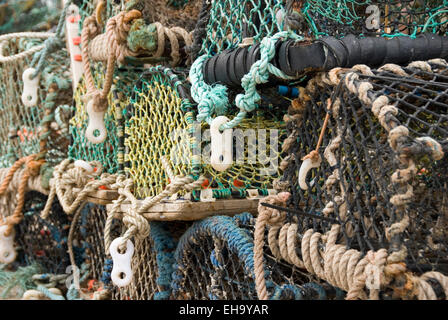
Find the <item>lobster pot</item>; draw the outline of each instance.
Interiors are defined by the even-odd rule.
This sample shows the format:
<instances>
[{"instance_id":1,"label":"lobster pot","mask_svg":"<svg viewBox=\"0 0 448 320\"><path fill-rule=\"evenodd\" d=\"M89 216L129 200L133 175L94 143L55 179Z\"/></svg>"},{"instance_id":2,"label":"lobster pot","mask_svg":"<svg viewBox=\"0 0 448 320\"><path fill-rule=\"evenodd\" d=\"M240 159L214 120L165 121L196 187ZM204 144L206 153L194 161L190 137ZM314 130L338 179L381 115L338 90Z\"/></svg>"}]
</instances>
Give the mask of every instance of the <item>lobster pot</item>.
<instances>
[{"instance_id":1,"label":"lobster pot","mask_svg":"<svg viewBox=\"0 0 448 320\"><path fill-rule=\"evenodd\" d=\"M447 66L444 61L437 60L428 63L418 62L402 68L394 65L389 65L370 72L362 67L339 73L339 84L332 83L325 75L320 75L309 82L306 89L302 88L300 98L289 109L289 153L283 179L292 195L291 205L300 212L292 216L298 223L298 232L301 237L308 229L324 234L335 224L340 226L339 241L349 248L365 253L370 250L388 249L390 254L405 247L407 251L405 262L408 269L418 274L433 270L447 275L447 205L448 123ZM321 147L318 151L321 161L317 168L311 169L307 176L299 175L303 157L315 149L327 114L329 116ZM371 102L381 96L386 97L390 100L379 112L378 105L372 107ZM394 140L392 129L399 126L405 134ZM410 222L399 232L392 230L406 219ZM305 216L300 213L312 214L316 217ZM321 218L333 218L333 222Z\"/></svg>"},{"instance_id":2,"label":"lobster pot","mask_svg":"<svg viewBox=\"0 0 448 320\"><path fill-rule=\"evenodd\" d=\"M133 179L137 197L142 198L156 195L164 190L172 179L163 164L164 157L175 175L191 175L196 178L200 175L207 177L202 187L213 189L213 197L219 199L232 198L246 198L246 189L257 189L260 195L267 194L267 189L271 188L273 179L279 176L278 162L281 161L281 151L277 143L287 135L284 124L279 117L281 105L274 101L274 107L261 106L259 110L242 122L234 132L233 145L235 161L224 171L216 171L210 164L210 131L208 125L196 123L196 109L189 95L189 85L183 72L163 67L153 67L144 72L135 87L133 95L126 112L125 139L125 173ZM190 199L197 202L200 198L200 191L192 191ZM237 114L229 110L229 117ZM273 102L269 100L266 104Z\"/></svg>"},{"instance_id":3,"label":"lobster pot","mask_svg":"<svg viewBox=\"0 0 448 320\"><path fill-rule=\"evenodd\" d=\"M41 71L37 96L37 101L35 105L29 106L24 105L21 98L23 89L23 83L22 76L25 70L30 67L32 56L31 50L28 54L23 52L42 44L42 39L20 38L19 37L3 41L1 45L1 54L6 58L12 59L0 62L1 83L0 98L0 167L9 167L20 158L46 150L48 163L55 164L66 154L68 145L66 124L69 113L68 106L71 102L71 90L69 68L68 58L66 50L60 50L46 59L46 67ZM47 127L49 135L45 140L46 145L42 146L40 137L43 127ZM54 115L50 122L45 118L46 108ZM50 94L50 87L56 95ZM19 57L14 55L22 53Z\"/></svg>"},{"instance_id":4,"label":"lobster pot","mask_svg":"<svg viewBox=\"0 0 448 320\"><path fill-rule=\"evenodd\" d=\"M238 1L227 0L223 1L212 1L211 4L205 3L203 8L204 16L207 20L206 26L203 26L197 31L204 35L202 46L199 55L206 54L210 56L217 54L224 50L234 48L249 38L248 44L260 42L265 37L270 36L278 32L283 30L284 19L282 17L284 14L284 6L283 1L269 0L265 0L258 2L247 0ZM203 17L201 12L200 18Z\"/></svg>"},{"instance_id":5,"label":"lobster pot","mask_svg":"<svg viewBox=\"0 0 448 320\"><path fill-rule=\"evenodd\" d=\"M253 235L254 219L248 212L232 217L222 216L212 217L194 223L185 233L180 240L175 253L175 269L172 282L172 295L173 299L214 300L251 300L258 299L255 286L253 251ZM313 278L301 272L287 264L280 263L269 255L265 255L266 262L265 271L265 277L269 294L272 299L291 300L314 299L331 299L341 296L339 291L324 283L315 282Z\"/></svg>"},{"instance_id":6,"label":"lobster pot","mask_svg":"<svg viewBox=\"0 0 448 320\"><path fill-rule=\"evenodd\" d=\"M434 0L415 1L411 0L397 1L387 1L353 0L343 1L333 0L329 1L315 0L300 1L296 0L287 0L288 15L292 18L288 21L290 27L311 36L319 37L328 35L333 36L341 36L349 34L358 34L370 35L377 34L400 35L415 35L425 32L432 32L444 35L447 30L447 17L444 11L445 3L441 0Z\"/></svg>"},{"instance_id":7,"label":"lobster pot","mask_svg":"<svg viewBox=\"0 0 448 320\"><path fill-rule=\"evenodd\" d=\"M75 111L73 116L70 120L71 143L68 153L70 159L89 161L99 161L103 166L104 172L113 173L120 173L123 167L123 156L124 152L123 141L123 111L129 100L129 93L132 89L138 70L131 68L124 68L115 70L112 88L108 97L108 109L104 117L104 121L107 132L107 137L102 143L95 144L87 140L85 133L89 119L86 110L86 102L85 97L87 90L84 78L82 78L76 89L74 96ZM102 62L92 63L92 73L96 87L101 89L104 79L104 66Z\"/></svg>"},{"instance_id":8,"label":"lobster pot","mask_svg":"<svg viewBox=\"0 0 448 320\"><path fill-rule=\"evenodd\" d=\"M171 280L173 271L174 257L174 253L180 236L186 228L187 224L180 222L173 222L167 223L154 221L150 223L150 235L143 240L135 239L135 251L131 262L131 266L133 271L133 279L130 285L120 288L116 287L113 296L113 300L166 300L170 298L171 294Z\"/></svg>"},{"instance_id":9,"label":"lobster pot","mask_svg":"<svg viewBox=\"0 0 448 320\"><path fill-rule=\"evenodd\" d=\"M41 219L40 214L45 206L47 200L46 196L38 192L33 191L27 193L23 212L24 218L16 227L15 243L17 244L18 255L16 262L20 265L27 266L36 263L41 267L43 272L55 274L64 274L67 268L70 264L69 257L67 253L67 240L70 224L70 218L64 212L57 199L52 205L48 219Z\"/></svg>"}]
</instances>

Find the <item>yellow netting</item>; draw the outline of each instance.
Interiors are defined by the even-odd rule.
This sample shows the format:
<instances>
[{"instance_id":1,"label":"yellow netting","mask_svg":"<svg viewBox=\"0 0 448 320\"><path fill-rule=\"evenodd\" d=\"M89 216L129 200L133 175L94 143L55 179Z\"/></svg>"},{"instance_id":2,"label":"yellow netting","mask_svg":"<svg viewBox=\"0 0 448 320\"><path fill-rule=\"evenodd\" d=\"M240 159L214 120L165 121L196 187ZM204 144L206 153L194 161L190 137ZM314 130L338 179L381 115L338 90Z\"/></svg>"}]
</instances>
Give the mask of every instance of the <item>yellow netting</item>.
<instances>
[{"instance_id":1,"label":"yellow netting","mask_svg":"<svg viewBox=\"0 0 448 320\"><path fill-rule=\"evenodd\" d=\"M176 90L169 85L166 75L160 73L156 73L147 80L143 78L141 85L136 87L132 106L133 110L126 124L125 131L126 135L125 146L127 150L125 159L126 163L125 172L131 176L135 183L137 197L153 196L161 192L170 181L162 166L161 159L165 155L170 163L175 175L187 175L189 168L189 163L174 164L174 158L184 156L191 157L191 151L186 144L175 144L182 138L182 133L191 128L187 120L191 113L185 113L181 110L182 100Z\"/></svg>"},{"instance_id":2,"label":"yellow netting","mask_svg":"<svg viewBox=\"0 0 448 320\"><path fill-rule=\"evenodd\" d=\"M283 121L278 121L274 114L262 110L253 113L252 117L245 119L239 127L234 130L234 163L230 168L222 172L215 171L210 164L210 138L208 125L203 125L200 129L194 120L196 116L190 103L186 88L187 82L168 68L159 67L149 69L136 85L128 108L125 129L125 171L133 180L137 197L142 198L155 195L163 191L170 180L162 165L162 157L167 158L174 175L186 175L190 174L194 177L205 175L207 180L204 186L214 188L214 198L226 198L231 196L246 197L246 189L253 188L265 192L272 187L272 180L279 177L279 166L281 159L279 141L285 137L286 133ZM236 152L236 146L243 146L242 150ZM197 200L198 194L193 192L193 198Z\"/></svg>"},{"instance_id":3,"label":"yellow netting","mask_svg":"<svg viewBox=\"0 0 448 320\"><path fill-rule=\"evenodd\" d=\"M216 185L220 189L236 188L241 191L252 188L256 189L265 190L272 187L273 179L280 177L279 165L282 159L281 152L281 148L273 146L286 137L286 129L284 123L267 117L261 113L255 112L251 117L244 119L234 131L234 144L244 145L244 153L241 155L234 153L234 161L232 166L227 170L220 172L215 170L208 164L203 167L203 171L206 176L211 178L210 185ZM219 197L224 197L229 196L229 189L223 193L215 195ZM235 130L240 130L244 135L236 134ZM274 135L278 134L278 138L271 138L271 134ZM256 152L256 154L250 154L251 149ZM265 146L266 152L262 152L263 146ZM263 138L264 136L266 140L264 145ZM204 128L209 127L205 123ZM275 139L278 139L276 143Z\"/></svg>"}]
</instances>

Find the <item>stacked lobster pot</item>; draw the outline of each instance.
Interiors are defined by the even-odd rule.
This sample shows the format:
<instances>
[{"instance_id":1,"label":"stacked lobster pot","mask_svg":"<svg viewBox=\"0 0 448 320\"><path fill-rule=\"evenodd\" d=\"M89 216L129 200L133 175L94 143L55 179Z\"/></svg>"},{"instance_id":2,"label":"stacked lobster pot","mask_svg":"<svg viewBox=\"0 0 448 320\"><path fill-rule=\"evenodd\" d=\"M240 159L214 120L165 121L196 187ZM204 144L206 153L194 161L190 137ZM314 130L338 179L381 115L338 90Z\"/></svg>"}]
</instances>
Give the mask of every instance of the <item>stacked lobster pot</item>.
<instances>
[{"instance_id":1,"label":"stacked lobster pot","mask_svg":"<svg viewBox=\"0 0 448 320\"><path fill-rule=\"evenodd\" d=\"M55 34L9 35L0 39L0 67L4 78L0 90L0 127L1 202L5 220L0 226L0 255L17 276L30 278L23 298L76 299L331 299L448 299L447 225L448 75L445 1L273 1L249 1L81 0L73 4L67 0Z\"/></svg>"},{"instance_id":2,"label":"stacked lobster pot","mask_svg":"<svg viewBox=\"0 0 448 320\"><path fill-rule=\"evenodd\" d=\"M0 69L2 74L0 97L0 139L1 143L0 160L0 195L2 219L1 232L2 251L0 260L5 266L6 271L27 273L23 270L32 270L36 273L61 274L69 264L66 254L68 228L70 224L57 201L49 203L48 210L52 216L47 220L41 219L40 214L46 204L53 167L66 157L69 142L68 123L71 112L72 91L68 54L64 47L62 24L60 22L55 32L28 32L7 34L0 36ZM11 288L7 288L2 293L3 297L7 297ZM39 279L40 283L48 285L47 279Z\"/></svg>"}]
</instances>

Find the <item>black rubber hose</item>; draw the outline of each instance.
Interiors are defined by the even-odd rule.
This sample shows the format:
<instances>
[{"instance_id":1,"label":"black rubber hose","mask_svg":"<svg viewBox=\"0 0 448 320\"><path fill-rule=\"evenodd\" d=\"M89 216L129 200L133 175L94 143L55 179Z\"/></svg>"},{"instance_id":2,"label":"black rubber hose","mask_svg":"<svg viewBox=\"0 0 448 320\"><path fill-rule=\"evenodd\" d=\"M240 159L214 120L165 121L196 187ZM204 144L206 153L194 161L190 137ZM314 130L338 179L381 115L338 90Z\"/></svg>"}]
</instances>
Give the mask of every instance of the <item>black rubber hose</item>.
<instances>
[{"instance_id":1,"label":"black rubber hose","mask_svg":"<svg viewBox=\"0 0 448 320\"><path fill-rule=\"evenodd\" d=\"M297 42L290 40L277 43L276 55L272 62L276 66L286 74L292 76L298 76L308 72L327 71L337 67L351 67L357 64L364 64L374 68L388 63L405 64L419 60L427 60L437 58L448 59L448 37L434 34L423 34L413 38L403 36L391 38L379 37L357 37L353 35L348 35L341 39L330 37L325 37L312 42ZM240 86L242 77L249 72L250 68L260 57L260 43L249 47L227 50L209 59L204 63L203 70L205 81L210 84L219 82L228 86Z\"/></svg>"}]
</instances>

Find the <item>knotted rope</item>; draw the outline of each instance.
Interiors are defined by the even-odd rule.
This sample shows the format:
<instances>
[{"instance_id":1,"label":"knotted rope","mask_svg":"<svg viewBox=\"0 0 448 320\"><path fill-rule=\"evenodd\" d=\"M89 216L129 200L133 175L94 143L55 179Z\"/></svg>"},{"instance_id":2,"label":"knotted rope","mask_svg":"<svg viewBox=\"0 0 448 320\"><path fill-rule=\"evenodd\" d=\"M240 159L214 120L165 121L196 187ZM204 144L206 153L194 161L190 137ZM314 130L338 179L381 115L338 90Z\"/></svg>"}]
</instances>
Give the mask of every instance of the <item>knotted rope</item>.
<instances>
[{"instance_id":1,"label":"knotted rope","mask_svg":"<svg viewBox=\"0 0 448 320\"><path fill-rule=\"evenodd\" d=\"M113 201L112 207L108 212L105 228L104 237L106 253L108 253L111 242L111 231L113 218L117 217L122 204L126 201L130 202L131 206L123 215L123 222L128 229L123 236L123 245L135 235L141 239L145 238L149 235L150 229L148 221L142 214L155 205L159 203L164 199L173 195L182 190L193 191L191 190L200 189L205 180L202 176L195 180L190 176L175 176L165 190L153 197L149 197L139 202L132 192L133 186L133 180L119 177L114 187L118 188L119 198ZM167 165L167 161L163 160L162 163L168 175L172 175L172 171Z\"/></svg>"},{"instance_id":2,"label":"knotted rope","mask_svg":"<svg viewBox=\"0 0 448 320\"><path fill-rule=\"evenodd\" d=\"M9 236L13 230L15 224L19 224L23 218L22 210L25 203L25 195L28 188L28 181L31 177L35 177L39 175L40 168L44 161L45 160L35 160L36 155L29 155L31 156L24 157L16 161L12 167L9 170L5 177L0 186L0 195L4 195L8 188L16 172L23 166L26 166L22 173L20 179L17 192L18 194L17 204L13 214L3 219L0 225L6 225L8 226L5 232L5 236Z\"/></svg>"},{"instance_id":3,"label":"knotted rope","mask_svg":"<svg viewBox=\"0 0 448 320\"><path fill-rule=\"evenodd\" d=\"M128 12L121 12L117 15L109 19L106 26L106 33L96 42L96 46L94 52L99 52L108 57L104 83L101 91L96 88L91 71L89 56L89 41L100 33L100 29L95 14L86 18L84 21L81 34L82 50L82 59L87 89L87 100L93 99L93 108L96 112L108 110L107 97L112 85L115 62L122 63L126 56L135 56L136 54L127 47L126 39L131 26L131 21L141 17L141 13L137 10L132 10Z\"/></svg>"},{"instance_id":4,"label":"knotted rope","mask_svg":"<svg viewBox=\"0 0 448 320\"><path fill-rule=\"evenodd\" d=\"M152 56L155 58L161 57L165 50L165 44L166 40L165 35L169 39L171 47L171 55L172 59L171 64L173 67L179 64L181 60L179 43L178 38L180 38L184 40L186 46L191 46L193 42L192 34L188 32L184 29L180 27L174 27L168 28L164 26L158 22L153 23L157 29L157 48L156 52Z\"/></svg>"},{"instance_id":5,"label":"knotted rope","mask_svg":"<svg viewBox=\"0 0 448 320\"><path fill-rule=\"evenodd\" d=\"M402 245L399 250L388 253L386 249L370 251L364 256L358 251L337 243L341 227L335 224L325 235L310 229L304 232L300 244L300 250L296 251L295 235L297 231L297 224L288 224L271 226L268 234L269 246L273 255L306 270L333 285L348 291L346 299L379 299L380 289L392 288L397 297L425 299L438 299L428 280L435 279L446 293L448 288L448 277L438 272L426 273L418 277L407 271L404 261L407 255L406 248ZM398 113L397 107L390 105L387 96L376 96L370 83L360 81L355 71L368 75L373 74L367 66L360 65L348 70L337 68L327 73L318 75L308 83L307 90L312 93L314 87L327 85L336 86L341 82L366 105L370 105L373 113L389 134L388 139L390 146L398 154L398 158L403 166L391 175L391 182L406 186L406 192L392 196L390 202L403 212L401 219L386 229L386 237L389 241L404 232L409 223L409 217L404 209L405 205L411 201L413 194L410 182L416 173L416 166L411 154L401 146L402 142L411 140L423 150L427 150L434 160L440 160L445 155L439 143L430 137L411 139L407 128L399 124L397 119L392 116ZM341 132L336 136L325 150L325 157L331 166L335 166L336 158L335 151L341 143ZM327 189L340 179L340 172L336 169L324 184ZM382 68L400 75L406 74L400 66L388 65ZM409 67L431 70L430 64L424 62L414 62ZM330 201L322 212L327 216L334 212L334 204ZM344 195L341 189L342 194L333 198L343 212ZM267 298L265 286L256 286L260 299ZM338 116L340 101L335 100L332 111L334 118ZM256 236L264 237L264 227ZM344 214L340 211L340 218L344 220ZM396 283L405 283L400 287L396 287ZM298 256L297 252L301 252L302 261ZM369 291L369 297L365 291L366 286ZM263 270L259 265L259 273Z\"/></svg>"},{"instance_id":6,"label":"knotted rope","mask_svg":"<svg viewBox=\"0 0 448 320\"><path fill-rule=\"evenodd\" d=\"M102 173L102 167L100 163L95 161L91 162L90 164L98 169L93 172L87 172L84 168L76 167L74 165L68 158L56 166L53 173L53 177L50 181L50 193L45 207L41 214L42 219L46 219L50 212L52 204L56 195L64 211L68 214L74 213L86 200L89 194L98 191L99 187L104 186L113 189L112 186L116 181L117 179L116 175L111 175L107 173Z\"/></svg>"}]
</instances>

